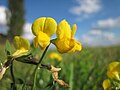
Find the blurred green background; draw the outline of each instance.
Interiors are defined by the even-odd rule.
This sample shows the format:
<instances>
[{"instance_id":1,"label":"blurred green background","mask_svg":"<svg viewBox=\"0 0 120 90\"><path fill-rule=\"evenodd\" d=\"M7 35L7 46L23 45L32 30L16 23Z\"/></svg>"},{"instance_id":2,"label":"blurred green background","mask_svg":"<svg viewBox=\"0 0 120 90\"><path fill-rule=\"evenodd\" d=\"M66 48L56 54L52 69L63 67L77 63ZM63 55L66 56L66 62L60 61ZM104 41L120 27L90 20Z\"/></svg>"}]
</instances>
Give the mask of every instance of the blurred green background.
<instances>
[{"instance_id":1,"label":"blurred green background","mask_svg":"<svg viewBox=\"0 0 120 90\"><path fill-rule=\"evenodd\" d=\"M62 61L52 60L49 57L50 53L55 52L57 52L55 48L55 50L48 50L42 62L44 64L48 64L53 65L57 67L61 67L62 69L59 74L60 79L61 79L68 83L69 84L69 88L64 88L57 84L54 84L56 85L50 88L51 87L45 87L52 82L51 74L52 73L45 69L39 69L37 77L37 83L36 81L37 86L37 90L46 90L87 90L103 90L102 84L103 80L107 78L106 73L106 71L108 64L114 61L120 61L120 56L119 58L120 52L120 46L113 46L115 47L99 48L83 48L83 50L81 52L71 53L62 54L61 56L63 57ZM26 83L25 90L30 90L33 78L33 71L35 67L34 65L24 64L20 62L16 61L14 61L14 71L16 80L19 79L19 80L17 81ZM10 90L11 77L10 76L10 70L8 69L3 78L0 82L0 89L3 90ZM1 45L0 52L0 61L3 62L6 58L5 52L4 50L4 46ZM36 49L32 51L33 55L35 55L35 57L39 59L42 54L42 51L37 49ZM24 84L17 84L18 90L21 90Z\"/></svg>"}]
</instances>

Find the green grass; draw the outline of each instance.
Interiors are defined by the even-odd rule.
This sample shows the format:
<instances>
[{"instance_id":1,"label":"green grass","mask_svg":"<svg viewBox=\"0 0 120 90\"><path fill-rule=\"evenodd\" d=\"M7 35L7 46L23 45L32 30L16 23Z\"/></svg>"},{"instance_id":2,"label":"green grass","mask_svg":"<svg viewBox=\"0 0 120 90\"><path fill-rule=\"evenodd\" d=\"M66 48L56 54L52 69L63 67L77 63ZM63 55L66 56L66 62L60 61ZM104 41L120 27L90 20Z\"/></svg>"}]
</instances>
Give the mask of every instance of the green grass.
<instances>
[{"instance_id":1,"label":"green grass","mask_svg":"<svg viewBox=\"0 0 120 90\"><path fill-rule=\"evenodd\" d=\"M40 69L38 72L36 86L37 84L37 90L103 90L102 85L103 80L107 78L106 73L106 71L108 64L114 61L120 61L120 46L115 46L113 47L95 48L82 48L84 49L80 52L74 53L67 54L69 53L63 54L62 55L63 59L59 64L59 62L54 60L50 60L49 57L48 57L51 52L55 51L58 52L55 50L49 50L45 56L42 62L42 63L46 64L50 64L59 67L63 68L62 69L59 74L60 78L61 79L68 83L69 83L70 87L68 88L64 88L57 84L54 86L50 88L46 88L46 85L50 83L52 81L51 74L48 70L44 69ZM14 72L18 83L23 82L27 84L28 85L21 84L17 84L18 90L21 90L24 85L26 89L23 90L30 90L31 87L30 86L32 83L33 75L33 71L35 67L34 65L24 64L20 62L14 61ZM10 83L12 83L12 82L9 69L7 69L7 71L4 76L2 80L0 80L0 90L10 90ZM0 46L0 62L4 62L4 61L6 58L5 52L3 46ZM35 56L35 57L39 58L41 56L42 52L37 50L33 52ZM40 54L35 54L38 53Z\"/></svg>"}]
</instances>

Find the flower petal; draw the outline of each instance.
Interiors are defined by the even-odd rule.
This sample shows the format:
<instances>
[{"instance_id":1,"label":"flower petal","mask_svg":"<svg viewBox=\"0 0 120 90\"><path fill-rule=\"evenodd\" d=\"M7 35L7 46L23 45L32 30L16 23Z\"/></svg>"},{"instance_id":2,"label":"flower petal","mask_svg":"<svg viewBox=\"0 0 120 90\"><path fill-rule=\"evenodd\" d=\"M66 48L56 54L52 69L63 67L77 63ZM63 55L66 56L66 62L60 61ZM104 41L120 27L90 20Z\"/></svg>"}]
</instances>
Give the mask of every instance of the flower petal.
<instances>
[{"instance_id":1,"label":"flower petal","mask_svg":"<svg viewBox=\"0 0 120 90\"><path fill-rule=\"evenodd\" d=\"M22 49L29 50L30 46L30 42L29 44L28 40L21 36L15 36L14 41L14 42L16 49Z\"/></svg>"},{"instance_id":2,"label":"flower petal","mask_svg":"<svg viewBox=\"0 0 120 90\"><path fill-rule=\"evenodd\" d=\"M37 36L40 30L41 31L45 33L49 36L51 36L55 33L57 28L57 24L55 20L53 18L47 17L48 18L44 17L40 17L42 18L39 18L33 22L32 27L32 31L35 36Z\"/></svg>"},{"instance_id":3,"label":"flower petal","mask_svg":"<svg viewBox=\"0 0 120 90\"><path fill-rule=\"evenodd\" d=\"M57 27L57 25L56 21L52 18L48 17L49 18L46 18L44 25L44 27L43 32L47 34L49 37L53 35L56 31Z\"/></svg>"},{"instance_id":4,"label":"flower petal","mask_svg":"<svg viewBox=\"0 0 120 90\"><path fill-rule=\"evenodd\" d=\"M120 75L120 62L113 62L109 64L107 71L107 76L112 79L119 79L120 81L119 73Z\"/></svg>"},{"instance_id":5,"label":"flower petal","mask_svg":"<svg viewBox=\"0 0 120 90\"><path fill-rule=\"evenodd\" d=\"M110 90L110 83L109 79L107 79L103 81L103 86L104 90Z\"/></svg>"},{"instance_id":6,"label":"flower petal","mask_svg":"<svg viewBox=\"0 0 120 90\"><path fill-rule=\"evenodd\" d=\"M46 48L50 43L50 38L47 34L40 31L38 36L37 37L38 41L37 39L39 45L41 48L42 49Z\"/></svg>"},{"instance_id":7,"label":"flower petal","mask_svg":"<svg viewBox=\"0 0 120 90\"><path fill-rule=\"evenodd\" d=\"M55 40L55 44L57 48L60 53L65 53L69 51L69 50L75 45L71 43L70 45L70 40L65 38L66 39L57 39Z\"/></svg>"},{"instance_id":8,"label":"flower petal","mask_svg":"<svg viewBox=\"0 0 120 90\"><path fill-rule=\"evenodd\" d=\"M73 38L76 32L77 28L76 24L73 24L71 34L71 38Z\"/></svg>"},{"instance_id":9,"label":"flower petal","mask_svg":"<svg viewBox=\"0 0 120 90\"><path fill-rule=\"evenodd\" d=\"M70 26L66 20L62 20L59 24L57 28L56 34L59 39L66 38L71 38L71 33L70 29L71 31Z\"/></svg>"},{"instance_id":10,"label":"flower petal","mask_svg":"<svg viewBox=\"0 0 120 90\"><path fill-rule=\"evenodd\" d=\"M28 40L21 36L15 36L14 39L14 44L17 50L11 55L14 56L18 56L26 52L28 52L28 51L30 48L30 42L29 44Z\"/></svg>"},{"instance_id":11,"label":"flower petal","mask_svg":"<svg viewBox=\"0 0 120 90\"><path fill-rule=\"evenodd\" d=\"M72 42L75 43L73 48L72 48L67 52L72 52L81 51L82 47L81 43L73 39L71 39L71 44Z\"/></svg>"},{"instance_id":12,"label":"flower petal","mask_svg":"<svg viewBox=\"0 0 120 90\"><path fill-rule=\"evenodd\" d=\"M33 43L36 49L37 47L38 49L38 36L36 36L33 41Z\"/></svg>"},{"instance_id":13,"label":"flower petal","mask_svg":"<svg viewBox=\"0 0 120 90\"><path fill-rule=\"evenodd\" d=\"M39 31L43 31L46 18L47 17L42 17L37 19L33 22L32 27L32 32L35 36L39 34Z\"/></svg>"}]
</instances>

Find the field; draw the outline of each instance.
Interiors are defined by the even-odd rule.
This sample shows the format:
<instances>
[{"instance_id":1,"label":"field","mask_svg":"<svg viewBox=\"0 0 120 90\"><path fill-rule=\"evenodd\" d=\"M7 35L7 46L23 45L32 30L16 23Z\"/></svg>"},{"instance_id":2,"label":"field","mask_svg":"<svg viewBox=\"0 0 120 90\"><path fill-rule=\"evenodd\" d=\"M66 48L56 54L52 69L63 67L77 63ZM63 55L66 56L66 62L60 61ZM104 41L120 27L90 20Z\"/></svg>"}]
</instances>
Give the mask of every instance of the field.
<instances>
[{"instance_id":1,"label":"field","mask_svg":"<svg viewBox=\"0 0 120 90\"><path fill-rule=\"evenodd\" d=\"M39 69L39 71L37 77L37 81L36 86L37 84L37 90L103 90L102 84L103 80L107 78L106 73L107 65L113 61L120 61L120 46L113 46L111 47L105 47L99 48L101 47L91 48L82 48L84 49L80 52L74 53L70 53L62 54L63 60L60 62L56 60L52 60L48 57L51 52L58 52L55 50L49 50L46 54L42 62L44 64L48 64L53 65L57 67L61 67L62 69L59 74L60 78L69 84L69 88L64 88L59 85L56 82L55 86L48 87L46 86L52 82L51 74L48 70L44 69ZM23 90L30 90L33 78L33 71L35 67L35 65L25 64L20 62L14 61L14 72L18 89L18 90L22 90L23 87L25 88ZM12 84L10 73L10 71L8 67L7 71L4 76L0 82L0 90L10 90L11 82ZM6 57L3 46L0 46L0 61L3 62L6 58ZM40 57L42 53L41 50L33 50L33 56L34 54L36 58L38 58Z\"/></svg>"}]
</instances>

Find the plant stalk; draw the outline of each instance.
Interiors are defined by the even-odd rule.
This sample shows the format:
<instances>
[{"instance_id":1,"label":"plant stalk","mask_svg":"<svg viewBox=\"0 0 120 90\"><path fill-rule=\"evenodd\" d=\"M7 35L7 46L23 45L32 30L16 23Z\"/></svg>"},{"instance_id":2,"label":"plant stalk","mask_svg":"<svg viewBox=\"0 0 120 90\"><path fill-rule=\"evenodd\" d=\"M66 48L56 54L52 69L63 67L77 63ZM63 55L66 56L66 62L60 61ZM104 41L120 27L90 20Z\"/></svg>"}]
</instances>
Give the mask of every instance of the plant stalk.
<instances>
[{"instance_id":1,"label":"plant stalk","mask_svg":"<svg viewBox=\"0 0 120 90\"><path fill-rule=\"evenodd\" d=\"M49 44L44 51L36 67L34 71L34 75L33 82L32 90L35 90L36 84L37 72L38 69L40 64L41 64L42 61L47 51L49 46L51 45Z\"/></svg>"},{"instance_id":2,"label":"plant stalk","mask_svg":"<svg viewBox=\"0 0 120 90\"><path fill-rule=\"evenodd\" d=\"M15 78L13 70L13 61L12 59L10 67L10 71L13 83L11 83L11 89L13 90L17 90L17 88Z\"/></svg>"}]
</instances>

